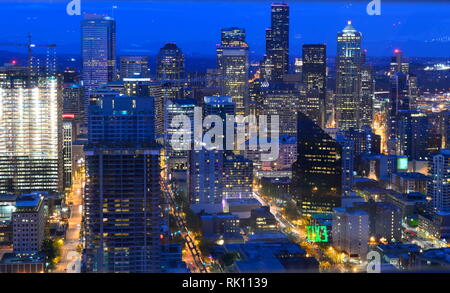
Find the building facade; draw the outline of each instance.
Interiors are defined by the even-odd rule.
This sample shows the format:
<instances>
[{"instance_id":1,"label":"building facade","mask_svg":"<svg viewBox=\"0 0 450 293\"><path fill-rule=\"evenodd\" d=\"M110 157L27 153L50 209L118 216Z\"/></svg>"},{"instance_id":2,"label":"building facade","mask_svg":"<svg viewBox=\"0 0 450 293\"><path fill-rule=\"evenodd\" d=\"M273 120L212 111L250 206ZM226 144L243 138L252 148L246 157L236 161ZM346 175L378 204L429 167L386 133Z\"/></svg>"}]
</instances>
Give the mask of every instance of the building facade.
<instances>
[{"instance_id":1,"label":"building facade","mask_svg":"<svg viewBox=\"0 0 450 293\"><path fill-rule=\"evenodd\" d=\"M450 212L450 149L442 149L440 153L432 156L430 167L430 171L431 179L429 182L427 190L427 194L432 200L432 207L435 211L446 212Z\"/></svg>"},{"instance_id":2,"label":"building facade","mask_svg":"<svg viewBox=\"0 0 450 293\"><path fill-rule=\"evenodd\" d=\"M359 128L360 108L360 87L361 51L361 33L354 29L350 20L347 25L342 31L338 33L337 40L336 71L336 123L338 128L346 130L352 127Z\"/></svg>"},{"instance_id":3,"label":"building facade","mask_svg":"<svg viewBox=\"0 0 450 293\"><path fill-rule=\"evenodd\" d=\"M38 190L59 192L62 187L62 126L61 111L62 103L57 80L54 76L29 76L26 68L14 67L10 68L2 67L0 71L0 193L20 193Z\"/></svg>"},{"instance_id":4,"label":"building facade","mask_svg":"<svg viewBox=\"0 0 450 293\"><path fill-rule=\"evenodd\" d=\"M85 114L87 114L89 103L88 98L88 94L111 81L116 79L116 21L110 17L105 15L89 14L84 14L84 18L81 22L81 38L82 78L84 93L84 105ZM87 116L84 120L87 121Z\"/></svg>"},{"instance_id":5,"label":"building facade","mask_svg":"<svg viewBox=\"0 0 450 293\"><path fill-rule=\"evenodd\" d=\"M306 45L303 45L302 58L303 63L302 68L302 79L306 86L306 97L304 101L306 105L305 112L313 121L323 128L325 127L326 119L326 92L327 86L326 79L327 81L326 68L326 45L322 44L310 44Z\"/></svg>"},{"instance_id":6,"label":"building facade","mask_svg":"<svg viewBox=\"0 0 450 293\"><path fill-rule=\"evenodd\" d=\"M297 159L292 168L292 185L291 189L295 197L303 215L308 215L324 213L331 213L334 207L340 207L341 203L342 189L342 149L341 145L324 132L321 128L305 115L299 112L298 124L297 147Z\"/></svg>"},{"instance_id":7,"label":"building facade","mask_svg":"<svg viewBox=\"0 0 450 293\"><path fill-rule=\"evenodd\" d=\"M179 47L174 43L166 43L160 50L157 56L157 79L160 80L170 81L173 80L179 80L185 77L185 60L184 55Z\"/></svg>"}]
</instances>

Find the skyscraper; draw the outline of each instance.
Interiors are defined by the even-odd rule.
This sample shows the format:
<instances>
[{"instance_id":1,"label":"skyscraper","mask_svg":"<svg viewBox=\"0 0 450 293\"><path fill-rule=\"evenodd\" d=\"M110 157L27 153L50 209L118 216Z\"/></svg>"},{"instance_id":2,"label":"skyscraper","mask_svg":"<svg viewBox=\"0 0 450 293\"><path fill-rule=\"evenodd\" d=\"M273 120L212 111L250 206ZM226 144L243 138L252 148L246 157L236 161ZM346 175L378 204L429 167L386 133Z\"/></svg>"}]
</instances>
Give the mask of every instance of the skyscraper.
<instances>
[{"instance_id":1,"label":"skyscraper","mask_svg":"<svg viewBox=\"0 0 450 293\"><path fill-rule=\"evenodd\" d=\"M245 30L237 28L229 28L227 29L222 29L221 36L221 43L217 50L217 63L221 81L222 93L225 96L231 96L236 108L236 114L243 115L248 112L248 81L249 59L248 61L249 49L245 39Z\"/></svg>"},{"instance_id":2,"label":"skyscraper","mask_svg":"<svg viewBox=\"0 0 450 293\"><path fill-rule=\"evenodd\" d=\"M336 74L336 123L339 128L346 130L352 127L356 128L360 128L360 86L361 50L361 33L355 30L350 20L346 26L337 36Z\"/></svg>"},{"instance_id":3,"label":"skyscraper","mask_svg":"<svg viewBox=\"0 0 450 293\"><path fill-rule=\"evenodd\" d=\"M62 88L63 104L63 114L67 114L74 115L77 120L79 119L83 112L82 90L79 84L73 83L64 83Z\"/></svg>"},{"instance_id":4,"label":"skyscraper","mask_svg":"<svg viewBox=\"0 0 450 293\"><path fill-rule=\"evenodd\" d=\"M153 107L150 98L120 96L113 98L105 96L99 104L90 107L89 144L85 147L86 159L86 174L89 179L85 189L85 206L84 213L85 241L84 260L86 272L118 272L145 273L160 272L162 244L161 239L163 218L161 214L161 207L163 200L160 182L163 162L160 147L154 143L152 135L152 119Z\"/></svg>"},{"instance_id":5,"label":"skyscraper","mask_svg":"<svg viewBox=\"0 0 450 293\"><path fill-rule=\"evenodd\" d=\"M282 80L283 76L288 73L289 69L289 5L284 3L274 3L271 7L271 27L266 30L266 57L263 64L271 69L265 69L266 72L264 78L278 81Z\"/></svg>"},{"instance_id":6,"label":"skyscraper","mask_svg":"<svg viewBox=\"0 0 450 293\"><path fill-rule=\"evenodd\" d=\"M369 238L369 216L365 211L354 210L343 208L335 208L333 213L332 228L332 232L333 246L340 251L344 251L350 255L360 257L361 259L365 259L369 248L368 244Z\"/></svg>"},{"instance_id":7,"label":"skyscraper","mask_svg":"<svg viewBox=\"0 0 450 293\"><path fill-rule=\"evenodd\" d=\"M298 84L278 83L271 83L261 88L261 94L263 98L263 108L262 113L265 115L279 115L280 131L281 135L287 134L293 136L297 135L297 121L296 112L301 108L301 89Z\"/></svg>"},{"instance_id":8,"label":"skyscraper","mask_svg":"<svg viewBox=\"0 0 450 293\"><path fill-rule=\"evenodd\" d=\"M170 81L177 80L184 78L185 72L185 62L184 55L179 47L174 43L166 43L160 50L157 56L157 78L160 80Z\"/></svg>"},{"instance_id":9,"label":"skyscraper","mask_svg":"<svg viewBox=\"0 0 450 293\"><path fill-rule=\"evenodd\" d=\"M234 27L230 27L232 28L226 28L221 30L221 46L228 47L243 46L247 46L245 29Z\"/></svg>"},{"instance_id":10,"label":"skyscraper","mask_svg":"<svg viewBox=\"0 0 450 293\"><path fill-rule=\"evenodd\" d=\"M209 115L217 115L221 117L225 121L227 115L235 115L235 106L233 102L231 97L227 96L205 96L204 99L203 111L205 117Z\"/></svg>"},{"instance_id":11,"label":"skyscraper","mask_svg":"<svg viewBox=\"0 0 450 293\"><path fill-rule=\"evenodd\" d=\"M27 67L0 67L0 193L18 193L36 190L59 192L62 187L62 123L61 114L62 102L58 90L58 83L55 76L29 76Z\"/></svg>"},{"instance_id":12,"label":"skyscraper","mask_svg":"<svg viewBox=\"0 0 450 293\"><path fill-rule=\"evenodd\" d=\"M393 139L397 138L398 114L400 110L409 110L408 84L407 77L408 76L401 72L396 72L390 76L390 94L388 107L387 124L388 128L387 130L388 138L392 140Z\"/></svg>"},{"instance_id":13,"label":"skyscraper","mask_svg":"<svg viewBox=\"0 0 450 293\"><path fill-rule=\"evenodd\" d=\"M366 56L367 50L362 51L361 70L360 75L361 73L360 104L360 127L371 126L373 121L374 109L375 84L375 80L373 74L373 70L371 66L366 63Z\"/></svg>"},{"instance_id":14,"label":"skyscraper","mask_svg":"<svg viewBox=\"0 0 450 293\"><path fill-rule=\"evenodd\" d=\"M194 136L194 113L197 101L193 99L169 99L166 103L164 131L166 136L166 150L168 158L168 162L167 163L169 171L176 170L185 170L188 168L189 150L175 150L172 146L173 135L177 133L180 134L180 130L178 128L171 125L174 117L181 115L187 116L191 122L191 126L183 135L190 138L192 143ZM190 150L192 145L190 144L186 147Z\"/></svg>"},{"instance_id":15,"label":"skyscraper","mask_svg":"<svg viewBox=\"0 0 450 293\"><path fill-rule=\"evenodd\" d=\"M226 154L224 160L223 173L223 197L228 198L243 198L252 197L253 175L253 165L252 161L240 155L235 155L230 152Z\"/></svg>"},{"instance_id":16,"label":"skyscraper","mask_svg":"<svg viewBox=\"0 0 450 293\"><path fill-rule=\"evenodd\" d=\"M341 146L342 176L342 191L344 196L349 196L353 189L354 181L354 170L355 152L354 141L338 133L336 140Z\"/></svg>"},{"instance_id":17,"label":"skyscraper","mask_svg":"<svg viewBox=\"0 0 450 293\"><path fill-rule=\"evenodd\" d=\"M89 103L88 98L88 94L99 87L115 79L116 77L116 21L110 17L105 15L89 14L84 14L84 18L81 22L81 44L82 66L82 80L85 93L84 96L84 106L85 116L87 114ZM84 118L87 122L87 117Z\"/></svg>"},{"instance_id":18,"label":"skyscraper","mask_svg":"<svg viewBox=\"0 0 450 293\"><path fill-rule=\"evenodd\" d=\"M432 206L435 211L444 212L450 212L450 149L442 149L440 153L433 155L431 160L430 169L431 179L428 184L427 194L431 199Z\"/></svg>"},{"instance_id":19,"label":"skyscraper","mask_svg":"<svg viewBox=\"0 0 450 293\"><path fill-rule=\"evenodd\" d=\"M320 45L303 45L302 60L303 60L302 73L302 77L303 81L306 85L306 96L304 101L306 105L304 113L320 126L324 129L326 121L326 49L326 45L318 44Z\"/></svg>"},{"instance_id":20,"label":"skyscraper","mask_svg":"<svg viewBox=\"0 0 450 293\"><path fill-rule=\"evenodd\" d=\"M13 248L15 254L24 255L36 254L40 251L44 238L45 221L44 200L43 196L38 193L33 193L29 194L22 194L16 199L15 210L12 214L13 232Z\"/></svg>"},{"instance_id":21,"label":"skyscraper","mask_svg":"<svg viewBox=\"0 0 450 293\"><path fill-rule=\"evenodd\" d=\"M410 74L409 73L409 64L403 57L403 53L400 49L396 49L395 48L394 53L396 55L391 58L390 67L390 73L391 75L397 72L400 72L406 75Z\"/></svg>"},{"instance_id":22,"label":"skyscraper","mask_svg":"<svg viewBox=\"0 0 450 293\"><path fill-rule=\"evenodd\" d=\"M387 133L389 139L394 140L398 137L398 119L399 111L404 110L410 110L412 102L410 94L416 96L416 83L417 81L415 76L410 79L409 74L409 63L404 60L402 51L396 49L394 51L395 55L392 59L390 67L389 77L390 85L390 92L388 108ZM412 87L410 92L410 82Z\"/></svg>"},{"instance_id":23,"label":"skyscraper","mask_svg":"<svg viewBox=\"0 0 450 293\"><path fill-rule=\"evenodd\" d=\"M298 144L297 149L298 154L297 159L292 168L292 190L303 215L309 215L321 213L331 213L334 207L340 207L342 192L342 161L341 157L342 147L314 122L304 114L299 112L298 114L297 139Z\"/></svg>"},{"instance_id":24,"label":"skyscraper","mask_svg":"<svg viewBox=\"0 0 450 293\"><path fill-rule=\"evenodd\" d=\"M427 149L429 141L428 119L427 115L419 111L403 110L399 110L397 114L397 136L398 138L400 155L405 155L411 160L425 160L428 153Z\"/></svg>"},{"instance_id":25,"label":"skyscraper","mask_svg":"<svg viewBox=\"0 0 450 293\"><path fill-rule=\"evenodd\" d=\"M124 143L128 144L152 141L154 138L154 106L152 97L131 97L120 95L114 96L103 96L98 105L91 105L89 116L89 144L98 144L114 142L119 144Z\"/></svg>"},{"instance_id":26,"label":"skyscraper","mask_svg":"<svg viewBox=\"0 0 450 293\"><path fill-rule=\"evenodd\" d=\"M73 159L72 148L73 136L74 130L73 123L73 119L69 118L65 118L63 122L63 129L62 133L63 139L63 146L62 150L63 158L63 184L64 188L70 188L72 184L72 163Z\"/></svg>"},{"instance_id":27,"label":"skyscraper","mask_svg":"<svg viewBox=\"0 0 450 293\"><path fill-rule=\"evenodd\" d=\"M189 188L189 196L192 204L219 204L222 202L223 182L223 171L224 151L220 150L207 150L203 148L200 150L192 150L190 153L188 184Z\"/></svg>"}]
</instances>

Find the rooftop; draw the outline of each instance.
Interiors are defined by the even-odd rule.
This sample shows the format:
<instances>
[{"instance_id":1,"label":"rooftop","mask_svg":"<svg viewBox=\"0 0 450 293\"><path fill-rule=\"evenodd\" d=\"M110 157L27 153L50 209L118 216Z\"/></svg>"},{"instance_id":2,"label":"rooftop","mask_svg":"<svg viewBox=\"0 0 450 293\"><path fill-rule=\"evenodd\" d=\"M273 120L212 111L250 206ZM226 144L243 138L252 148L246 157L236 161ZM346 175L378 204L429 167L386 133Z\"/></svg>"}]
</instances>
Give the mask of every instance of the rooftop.
<instances>
[{"instance_id":1,"label":"rooftop","mask_svg":"<svg viewBox=\"0 0 450 293\"><path fill-rule=\"evenodd\" d=\"M429 178L429 177L421 173L415 172L396 172L395 175L406 179L423 180L428 180Z\"/></svg>"},{"instance_id":2,"label":"rooftop","mask_svg":"<svg viewBox=\"0 0 450 293\"><path fill-rule=\"evenodd\" d=\"M421 256L428 258L445 261L445 262L450 263L450 247L446 247L448 248L432 249L428 250L424 252L423 252Z\"/></svg>"},{"instance_id":3,"label":"rooftop","mask_svg":"<svg viewBox=\"0 0 450 293\"><path fill-rule=\"evenodd\" d=\"M16 207L19 208L30 208L37 207L42 198L41 194L37 193L32 193L28 194L23 194L16 199Z\"/></svg>"},{"instance_id":4,"label":"rooftop","mask_svg":"<svg viewBox=\"0 0 450 293\"><path fill-rule=\"evenodd\" d=\"M40 254L24 257L20 257L16 255L13 253L5 253L0 261L1 264L6 264L35 263L43 263L45 260L44 256Z\"/></svg>"}]
</instances>

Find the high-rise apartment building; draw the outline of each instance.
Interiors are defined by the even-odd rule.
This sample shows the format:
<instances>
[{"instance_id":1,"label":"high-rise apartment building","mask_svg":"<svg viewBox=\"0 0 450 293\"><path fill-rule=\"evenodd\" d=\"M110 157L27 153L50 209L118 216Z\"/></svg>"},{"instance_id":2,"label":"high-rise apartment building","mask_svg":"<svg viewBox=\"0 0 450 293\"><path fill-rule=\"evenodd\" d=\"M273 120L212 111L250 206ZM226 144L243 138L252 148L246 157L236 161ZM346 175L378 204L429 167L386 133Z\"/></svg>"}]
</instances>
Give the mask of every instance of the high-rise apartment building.
<instances>
[{"instance_id":1,"label":"high-rise apartment building","mask_svg":"<svg viewBox=\"0 0 450 293\"><path fill-rule=\"evenodd\" d=\"M161 244L161 215L162 193L160 184L161 162L161 156L159 147L148 145L137 147L132 146L121 148L117 146L104 147L100 146L86 148L86 165L89 182L86 186L84 217L85 221L85 250L84 254L87 272L117 272L146 273L159 272L160 268Z\"/></svg>"},{"instance_id":2,"label":"high-rise apartment building","mask_svg":"<svg viewBox=\"0 0 450 293\"><path fill-rule=\"evenodd\" d=\"M450 149L443 149L437 154L432 156L430 167L430 171L431 179L428 184L427 194L431 199L432 206L435 211L444 212L450 212Z\"/></svg>"},{"instance_id":3,"label":"high-rise apartment building","mask_svg":"<svg viewBox=\"0 0 450 293\"><path fill-rule=\"evenodd\" d=\"M223 177L223 171L224 151L220 150L207 150L204 148L200 150L194 150L190 152L190 156L188 177L189 195L191 204L218 204L222 202L223 184L224 184Z\"/></svg>"},{"instance_id":4,"label":"high-rise apartment building","mask_svg":"<svg viewBox=\"0 0 450 293\"><path fill-rule=\"evenodd\" d=\"M89 116L89 144L99 144L113 142L118 144L123 143L129 144L152 141L154 138L154 106L152 97L131 97L120 95L114 96L105 96L100 100L98 105L91 105Z\"/></svg>"},{"instance_id":5,"label":"high-rise apartment building","mask_svg":"<svg viewBox=\"0 0 450 293\"><path fill-rule=\"evenodd\" d=\"M118 96L113 98L106 96L100 100L98 105L91 105L89 119L89 144L85 147L86 159L86 173L88 180L85 190L84 226L85 232L84 269L88 272L113 272L152 273L161 271L162 235L163 219L161 209L163 202L161 184L161 173L164 163L160 147L154 143L153 118L153 103L151 98Z\"/></svg>"},{"instance_id":6,"label":"high-rise apartment building","mask_svg":"<svg viewBox=\"0 0 450 293\"><path fill-rule=\"evenodd\" d=\"M363 260L365 260L369 248L368 244L369 238L369 217L366 212L357 210L356 211L348 210L344 208L335 208L333 213L332 228L332 232L333 246L340 251L344 251L349 255L358 257Z\"/></svg>"},{"instance_id":7,"label":"high-rise apartment building","mask_svg":"<svg viewBox=\"0 0 450 293\"><path fill-rule=\"evenodd\" d=\"M243 156L239 155L235 155L231 153L226 153L223 163L223 196L226 198L247 198L252 197L253 175L253 164L251 160L247 159Z\"/></svg>"},{"instance_id":8,"label":"high-rise apartment building","mask_svg":"<svg viewBox=\"0 0 450 293\"><path fill-rule=\"evenodd\" d=\"M411 160L425 160L428 155L427 146L428 148L429 139L428 118L426 114L419 111L403 110L399 110L397 114L397 135L399 146L398 148L401 155L405 155Z\"/></svg>"},{"instance_id":9,"label":"high-rise apartment building","mask_svg":"<svg viewBox=\"0 0 450 293\"><path fill-rule=\"evenodd\" d=\"M354 170L355 152L354 141L338 133L336 140L341 146L342 176L342 191L344 196L349 196L353 189L354 183Z\"/></svg>"},{"instance_id":10,"label":"high-rise apartment building","mask_svg":"<svg viewBox=\"0 0 450 293\"><path fill-rule=\"evenodd\" d=\"M355 211L365 211L369 216L369 225L370 237L373 237L377 240L383 239L388 242L399 242L402 238L402 214L400 208L393 204L386 202L376 202L372 199L367 202L355 202L352 207L347 208L348 210Z\"/></svg>"}]
</instances>

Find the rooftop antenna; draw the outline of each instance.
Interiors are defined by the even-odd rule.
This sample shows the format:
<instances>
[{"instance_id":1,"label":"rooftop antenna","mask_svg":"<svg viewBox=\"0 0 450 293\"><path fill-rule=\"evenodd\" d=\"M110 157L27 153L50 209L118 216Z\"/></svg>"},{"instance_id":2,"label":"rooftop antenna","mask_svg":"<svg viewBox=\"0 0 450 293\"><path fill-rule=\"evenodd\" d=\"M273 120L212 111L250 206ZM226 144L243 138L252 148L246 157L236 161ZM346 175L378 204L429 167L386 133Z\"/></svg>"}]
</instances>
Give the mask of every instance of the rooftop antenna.
<instances>
[{"instance_id":1,"label":"rooftop antenna","mask_svg":"<svg viewBox=\"0 0 450 293\"><path fill-rule=\"evenodd\" d=\"M116 5L112 5L111 10L111 16L114 20L114 9L117 9L119 7Z\"/></svg>"}]
</instances>

